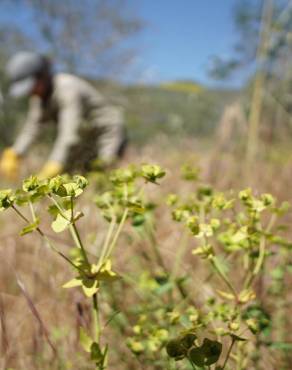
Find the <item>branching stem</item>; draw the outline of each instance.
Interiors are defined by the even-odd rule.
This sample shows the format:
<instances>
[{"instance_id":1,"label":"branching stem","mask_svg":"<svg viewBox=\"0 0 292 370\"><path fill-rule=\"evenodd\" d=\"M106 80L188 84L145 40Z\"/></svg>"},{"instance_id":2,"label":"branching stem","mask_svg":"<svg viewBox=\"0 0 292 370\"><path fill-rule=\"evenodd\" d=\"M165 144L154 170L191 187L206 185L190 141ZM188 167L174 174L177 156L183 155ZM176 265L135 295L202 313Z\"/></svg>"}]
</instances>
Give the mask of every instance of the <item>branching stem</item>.
<instances>
[{"instance_id":1,"label":"branching stem","mask_svg":"<svg viewBox=\"0 0 292 370\"><path fill-rule=\"evenodd\" d=\"M227 353L222 369L223 370L224 370L226 366L232 351L233 345L234 347L235 340L236 339L232 338L232 341Z\"/></svg>"}]
</instances>

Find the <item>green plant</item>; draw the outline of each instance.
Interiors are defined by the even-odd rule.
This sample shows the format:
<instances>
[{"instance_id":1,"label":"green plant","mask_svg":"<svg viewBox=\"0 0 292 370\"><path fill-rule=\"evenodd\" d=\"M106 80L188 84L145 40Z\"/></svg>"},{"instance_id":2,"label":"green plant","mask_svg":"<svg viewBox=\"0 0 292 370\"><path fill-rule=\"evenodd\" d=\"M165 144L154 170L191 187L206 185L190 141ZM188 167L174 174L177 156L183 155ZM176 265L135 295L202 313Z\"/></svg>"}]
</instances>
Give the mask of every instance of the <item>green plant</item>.
<instances>
[{"instance_id":1,"label":"green plant","mask_svg":"<svg viewBox=\"0 0 292 370\"><path fill-rule=\"evenodd\" d=\"M23 181L22 188L15 191L9 189L0 191L0 211L10 209L16 213L26 224L19 234L24 235L35 231L42 237L49 248L70 264L76 276L62 287L67 288L81 287L85 296L91 300L92 310L92 332L88 333L84 328L80 327L80 342L85 351L89 353L91 359L98 370L107 369L109 345L102 345L102 333L104 328L100 322L100 309L99 296L104 285L110 284L121 277L112 269L112 256L122 229L127 219L136 217L144 212L144 208L142 198L143 186L136 186L136 179L141 178L146 182L156 183L159 178L163 177L165 173L158 165L145 165L139 170L133 168L116 170L110 176L111 189L103 194L96 197L95 201L105 219L109 222L108 232L97 256L91 256L82 241L77 225L78 220L84 216L82 212L76 210L76 200L82 193L89 183L85 177L77 175L72 177L66 176L58 176L51 179L40 180L34 175ZM56 234L68 229L75 244L75 248L69 252L75 257L69 257L59 250L41 228L40 223L40 218L35 209L35 204L45 201L47 198L51 204L48 209L54 219L50 226ZM22 208L29 207L31 218L27 217Z\"/></svg>"},{"instance_id":2,"label":"green plant","mask_svg":"<svg viewBox=\"0 0 292 370\"><path fill-rule=\"evenodd\" d=\"M140 364L147 368L156 369L182 370L197 369L230 370L259 369L265 358L263 350L288 352L289 346L283 322L286 310L285 294L285 278L290 269L289 252L292 244L284 237L286 229L279 221L288 209L287 202L279 205L271 194L256 194L250 189L222 192L200 183L199 170L188 164L182 168L182 179L188 181L190 191L180 194L172 193L167 196L166 205L152 195L147 197L145 183L152 183L152 189L164 190L156 184L166 173L158 165L131 166L113 171L108 175L91 175L92 186L104 189L101 193L95 191L93 200L104 220L107 230L98 245L97 253L88 245L90 238L82 237L78 223L84 215L79 209L80 203L76 201L83 193L88 184L87 179L81 176L61 176L41 181L32 176L24 181L22 188L14 191L10 189L0 191L0 211L11 209L26 223L20 235L36 232L42 237L47 245L72 267L73 278L63 286L67 288L79 287L90 304L92 329L82 325L79 334L80 343L95 367L99 370L109 368L109 353L120 357L118 345L122 347L122 355L129 348L133 356L125 358L135 367ZM44 230L39 204L49 204L48 210L53 219L51 226L54 232L59 233L68 230L75 245L68 254L60 250ZM131 262L121 273L114 258L114 253L122 231L125 243L142 246L131 255ZM174 241L173 254L169 257L161 247L160 232L163 222L160 216L167 213L169 226L180 234L178 242ZM270 310L273 303L277 310L274 322ZM105 301L110 308L105 315L101 306ZM107 337L107 330L116 337Z\"/></svg>"},{"instance_id":3,"label":"green plant","mask_svg":"<svg viewBox=\"0 0 292 370\"><path fill-rule=\"evenodd\" d=\"M237 193L231 192L227 193L219 192L209 186L197 185L196 191L187 194L184 199L173 193L168 196L167 203L172 209L172 217L174 221L182 223L185 230L171 265L167 266L153 234L154 228L144 223L144 236L149 235L158 254L156 261L165 278L159 280L156 274L141 275L144 295L148 296L147 303L141 303L138 310L139 318L133 329L133 335L128 344L133 353L145 363L156 364L157 368L163 363L168 364L167 368L172 369L163 351L164 346L168 356L176 361L187 360L184 368L188 368L188 362L192 368L241 369L248 369L261 355L261 347L271 345L270 337L272 324L270 315L266 311L261 299L260 284L266 275L269 262L273 257L275 248L280 248L287 252L291 248L291 244L284 237L280 236L282 228L277 226L277 220L288 211L287 203L277 205L274 197L269 194L254 195L250 188ZM193 256L204 263L207 275L201 287L195 286L189 274L182 274L178 267L188 251L189 237L191 241ZM187 180L196 181L198 171L185 166L183 170L183 177ZM203 290L205 284L212 288L207 299ZM283 280L283 272L278 269L272 273ZM251 347L255 348L250 356Z\"/></svg>"}]
</instances>

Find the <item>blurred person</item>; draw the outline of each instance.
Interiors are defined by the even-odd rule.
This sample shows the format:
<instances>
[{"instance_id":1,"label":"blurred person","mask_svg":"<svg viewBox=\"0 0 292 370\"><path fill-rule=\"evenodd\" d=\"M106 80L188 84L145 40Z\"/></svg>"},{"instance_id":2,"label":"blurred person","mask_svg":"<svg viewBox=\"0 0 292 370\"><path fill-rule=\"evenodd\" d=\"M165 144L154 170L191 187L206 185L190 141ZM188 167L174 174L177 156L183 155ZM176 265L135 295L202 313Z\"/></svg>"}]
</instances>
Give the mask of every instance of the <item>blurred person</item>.
<instances>
[{"instance_id":1,"label":"blurred person","mask_svg":"<svg viewBox=\"0 0 292 370\"><path fill-rule=\"evenodd\" d=\"M43 124L47 122L55 122L57 126L57 136L48 159L38 174L40 178L52 177L63 172L79 169L81 163L85 166L96 157L105 166L110 165L122 154L126 141L123 112L122 107L111 104L88 82L74 75L62 73L53 73L52 65L46 56L31 52L19 52L8 61L6 69L7 75L10 82L10 95L15 98L24 97L29 97L29 104L26 121L20 133L11 147L5 149L0 160L0 171L7 179L14 179L18 176L22 161L24 156L43 130Z\"/></svg>"}]
</instances>

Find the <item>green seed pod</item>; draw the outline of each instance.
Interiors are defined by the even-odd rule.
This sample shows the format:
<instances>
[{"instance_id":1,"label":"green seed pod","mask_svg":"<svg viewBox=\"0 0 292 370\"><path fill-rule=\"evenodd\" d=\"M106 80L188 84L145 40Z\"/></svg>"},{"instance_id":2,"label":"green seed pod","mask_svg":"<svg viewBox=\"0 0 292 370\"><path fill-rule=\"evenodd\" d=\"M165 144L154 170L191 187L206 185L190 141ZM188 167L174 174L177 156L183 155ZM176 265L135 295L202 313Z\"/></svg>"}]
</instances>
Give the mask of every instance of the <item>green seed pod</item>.
<instances>
[{"instance_id":1,"label":"green seed pod","mask_svg":"<svg viewBox=\"0 0 292 370\"><path fill-rule=\"evenodd\" d=\"M132 218L132 226L137 227L143 225L145 221L145 216L141 214L135 214Z\"/></svg>"}]
</instances>

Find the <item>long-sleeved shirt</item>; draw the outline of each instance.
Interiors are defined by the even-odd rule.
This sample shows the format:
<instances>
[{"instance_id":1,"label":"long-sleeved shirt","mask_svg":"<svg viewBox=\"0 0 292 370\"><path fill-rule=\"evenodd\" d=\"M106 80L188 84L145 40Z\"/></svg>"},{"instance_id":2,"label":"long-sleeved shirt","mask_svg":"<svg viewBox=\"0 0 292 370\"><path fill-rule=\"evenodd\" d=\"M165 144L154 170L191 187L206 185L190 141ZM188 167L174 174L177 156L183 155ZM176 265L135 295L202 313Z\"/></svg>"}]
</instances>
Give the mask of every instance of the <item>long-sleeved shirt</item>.
<instances>
[{"instance_id":1,"label":"long-sleeved shirt","mask_svg":"<svg viewBox=\"0 0 292 370\"><path fill-rule=\"evenodd\" d=\"M106 161L111 161L116 156L120 146L124 139L124 126L123 109L117 106L108 104L105 98L92 86L86 81L78 77L67 74L56 74L53 78L53 91L49 98L44 103L38 96L31 96L29 103L29 107L26 121L22 130L14 143L13 148L18 155L24 155L40 133L42 129L42 123L48 121L53 121L57 122L57 128L58 132L49 160L65 164L71 147L79 142L80 138L79 133L79 128L84 120L90 125L99 129L100 134L98 140L98 150L99 158Z\"/></svg>"}]
</instances>

